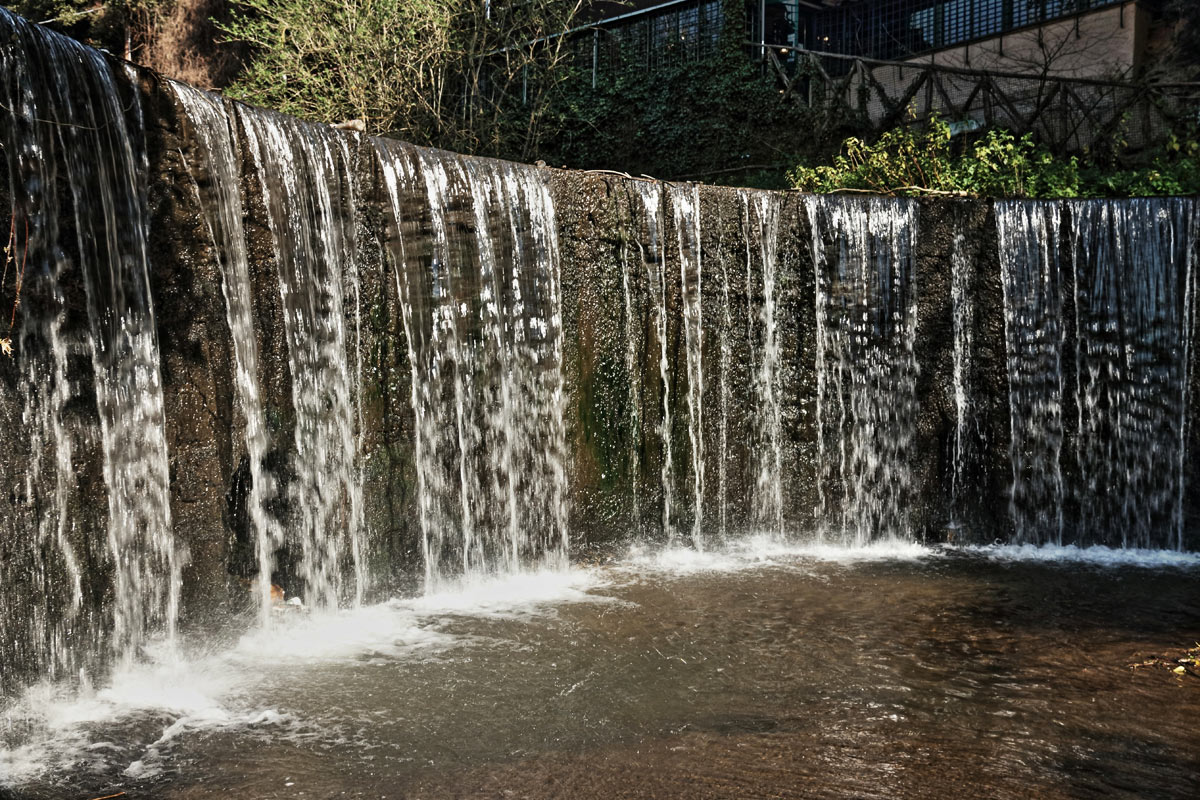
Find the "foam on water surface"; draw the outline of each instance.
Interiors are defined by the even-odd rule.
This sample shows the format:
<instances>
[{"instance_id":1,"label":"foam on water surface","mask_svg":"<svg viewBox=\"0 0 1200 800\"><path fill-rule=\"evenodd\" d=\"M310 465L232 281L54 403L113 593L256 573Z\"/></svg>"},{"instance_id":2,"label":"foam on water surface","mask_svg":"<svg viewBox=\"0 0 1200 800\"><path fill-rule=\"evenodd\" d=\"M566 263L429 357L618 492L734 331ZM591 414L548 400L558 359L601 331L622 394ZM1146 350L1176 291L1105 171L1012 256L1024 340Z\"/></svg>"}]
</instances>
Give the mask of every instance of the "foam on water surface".
<instances>
[{"instance_id":1,"label":"foam on water surface","mask_svg":"<svg viewBox=\"0 0 1200 800\"><path fill-rule=\"evenodd\" d=\"M133 768L138 777L148 776L143 765L150 749L178 734L179 726L195 729L245 724L245 717L227 706L225 699L239 678L232 671L217 669L208 659L192 660L172 658L152 663L134 665L115 674L109 686L99 689L68 690L60 684L42 683L29 688L19 700L0 714L0 784L19 784L89 764L99 768L112 762L142 763L144 768ZM151 715L170 719L158 740L145 747L128 742L127 736L114 737L126 744L114 745L102 726ZM261 710L250 718L263 715Z\"/></svg>"},{"instance_id":2,"label":"foam on water surface","mask_svg":"<svg viewBox=\"0 0 1200 800\"><path fill-rule=\"evenodd\" d=\"M961 546L952 549L960 552L977 555L999 562L1036 562L1105 567L1178 568L1200 568L1200 553L1166 550L1130 548L1115 548L1099 545L1086 547L1051 545L1036 546L1031 544L1012 545Z\"/></svg>"},{"instance_id":3,"label":"foam on water surface","mask_svg":"<svg viewBox=\"0 0 1200 800\"><path fill-rule=\"evenodd\" d=\"M105 688L72 690L50 683L37 684L0 714L0 785L18 785L91 764L100 770L120 761L125 777L142 780L156 775L166 757L166 748L179 739L203 731L269 729L271 737L304 735L306 720L254 701L263 686L289 682L295 669L353 661L388 662L444 652L469 640L438 628L446 618L467 616L506 619L551 615L562 605L579 602L614 602L612 598L591 592L608 584L595 570L533 571L493 578L464 579L453 590L348 610L308 613L294 611L278 613L274 625L249 631L227 650L181 656L170 648L150 649L151 660L117 671ZM111 744L113 726L161 725L161 734L144 744L125 732L115 737L122 745Z\"/></svg>"},{"instance_id":4,"label":"foam on water surface","mask_svg":"<svg viewBox=\"0 0 1200 800\"><path fill-rule=\"evenodd\" d=\"M596 571L577 568L565 570L538 570L485 579L465 580L454 584L451 590L438 592L411 599L392 601L395 606L408 609L417 614L433 616L444 614L502 617L526 616L541 613L558 604L580 602L604 602L610 599L590 592L608 584Z\"/></svg>"},{"instance_id":5,"label":"foam on water surface","mask_svg":"<svg viewBox=\"0 0 1200 800\"><path fill-rule=\"evenodd\" d=\"M725 572L754 569L766 566L800 566L814 562L849 564L872 561L910 561L937 556L938 550L913 542L884 540L862 547L851 547L818 543L783 543L770 534L761 534L730 543L721 549L701 553L689 548L669 547L658 549L645 544L634 545L616 567L622 571L646 571L658 573L681 574L704 572Z\"/></svg>"}]
</instances>

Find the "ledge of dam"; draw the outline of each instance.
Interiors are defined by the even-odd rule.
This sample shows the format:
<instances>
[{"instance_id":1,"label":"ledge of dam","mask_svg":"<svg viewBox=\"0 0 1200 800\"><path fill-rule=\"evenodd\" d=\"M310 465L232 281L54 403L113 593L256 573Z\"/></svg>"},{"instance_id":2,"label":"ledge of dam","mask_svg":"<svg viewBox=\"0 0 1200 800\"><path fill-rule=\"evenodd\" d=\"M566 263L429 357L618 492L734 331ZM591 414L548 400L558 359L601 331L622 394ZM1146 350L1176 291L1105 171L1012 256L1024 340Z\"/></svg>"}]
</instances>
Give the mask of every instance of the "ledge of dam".
<instances>
[{"instance_id":1,"label":"ledge of dam","mask_svg":"<svg viewBox=\"0 0 1200 800\"><path fill-rule=\"evenodd\" d=\"M0 524L1 689L10 690L34 674L63 677L133 656L152 632L215 625L270 590L261 573L311 606L368 601L478 571L527 568L647 539L704 548L751 535L861 546L881 539L1200 549L1200 431L1195 423L1197 208L1190 198L1034 202L811 195L664 182L479 159L331 129L208 95L77 45L0 11L0 143L7 164L0 199L11 211L10 269L24 277L0 288L0 308L13 310L12 358L0 358L0 423L10 435L0 459L8 490Z\"/></svg>"}]
</instances>

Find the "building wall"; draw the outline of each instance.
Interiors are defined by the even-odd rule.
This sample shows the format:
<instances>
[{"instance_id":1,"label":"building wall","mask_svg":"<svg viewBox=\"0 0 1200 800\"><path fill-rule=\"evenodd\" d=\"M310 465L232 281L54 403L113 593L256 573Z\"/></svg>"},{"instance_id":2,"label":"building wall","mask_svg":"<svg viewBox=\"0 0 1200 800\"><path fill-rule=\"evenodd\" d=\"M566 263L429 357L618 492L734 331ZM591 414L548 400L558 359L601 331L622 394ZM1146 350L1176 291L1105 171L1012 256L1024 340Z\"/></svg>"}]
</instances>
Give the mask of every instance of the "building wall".
<instances>
[{"instance_id":1,"label":"building wall","mask_svg":"<svg viewBox=\"0 0 1200 800\"><path fill-rule=\"evenodd\" d=\"M909 60L914 63L931 63L939 66L960 67L986 71L1032 73L1067 78L1113 78L1130 77L1143 65L1152 16L1142 5L1132 0L1126 3L962 46L937 51Z\"/></svg>"}]
</instances>

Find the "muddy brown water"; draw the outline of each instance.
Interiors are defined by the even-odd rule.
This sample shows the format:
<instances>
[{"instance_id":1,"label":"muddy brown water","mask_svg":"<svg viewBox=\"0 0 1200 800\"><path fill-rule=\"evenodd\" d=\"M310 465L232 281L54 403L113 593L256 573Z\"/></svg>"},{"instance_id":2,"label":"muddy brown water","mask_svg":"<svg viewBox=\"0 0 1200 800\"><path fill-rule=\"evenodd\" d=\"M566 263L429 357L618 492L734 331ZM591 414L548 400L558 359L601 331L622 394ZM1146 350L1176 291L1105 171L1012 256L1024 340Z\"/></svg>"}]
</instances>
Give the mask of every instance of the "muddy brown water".
<instances>
[{"instance_id":1,"label":"muddy brown water","mask_svg":"<svg viewBox=\"0 0 1200 800\"><path fill-rule=\"evenodd\" d=\"M229 692L225 705L270 712L246 724L187 726L175 736L163 736L179 715L147 712L92 726L90 737L112 749L111 759L77 760L14 791L18 798L93 797L124 791L129 798L439 798L1046 797L1200 797L1200 679L1127 664L1150 655L1180 651L1200 639L1200 569L1000 562L977 556L946 554L921 558L838 563L797 557L703 569L621 564L592 570L588 586L568 597L481 611L466 603L413 612L396 632L327 658L266 660L257 678ZM429 646L406 647L425 636Z\"/></svg>"}]
</instances>

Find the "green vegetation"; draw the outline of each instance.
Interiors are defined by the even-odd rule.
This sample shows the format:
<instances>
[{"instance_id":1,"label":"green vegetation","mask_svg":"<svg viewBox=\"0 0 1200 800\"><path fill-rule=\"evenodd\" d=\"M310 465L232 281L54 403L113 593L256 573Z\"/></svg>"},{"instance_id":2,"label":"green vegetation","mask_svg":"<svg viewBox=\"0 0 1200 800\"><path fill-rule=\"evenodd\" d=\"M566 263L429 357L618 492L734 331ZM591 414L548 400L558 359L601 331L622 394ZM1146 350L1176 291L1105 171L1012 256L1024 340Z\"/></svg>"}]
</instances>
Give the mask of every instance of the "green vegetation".
<instances>
[{"instance_id":1,"label":"green vegetation","mask_svg":"<svg viewBox=\"0 0 1200 800\"><path fill-rule=\"evenodd\" d=\"M540 143L555 130L546 125L552 93L565 77L566 38L552 35L570 27L582 4L580 0L530 0L520 3L486 3L457 0L237 0L232 21L223 28L227 36L248 46L250 55L245 71L227 92L234 97L307 118L330 122L361 118L372 131L386 132L405 140L463 151L529 159L537 155Z\"/></svg>"},{"instance_id":2,"label":"green vegetation","mask_svg":"<svg viewBox=\"0 0 1200 800\"><path fill-rule=\"evenodd\" d=\"M968 196L1048 198L1200 194L1200 142L1194 136L1185 141L1173 138L1163 147L1133 156L1120 152L1083 160L1075 156L1059 156L1036 144L1029 134L1018 137L1007 131L992 129L970 142L955 142L948 123L934 118L921 132L905 125L885 132L873 143L850 137L831 164L795 167L788 175L794 188L812 192L865 191L890 195L938 194Z\"/></svg>"},{"instance_id":3,"label":"green vegetation","mask_svg":"<svg viewBox=\"0 0 1200 800\"><path fill-rule=\"evenodd\" d=\"M560 133L544 146L541 156L549 162L583 168L606 168L670 179L696 179L758 184L766 188L785 188L784 171L802 152L811 152L816 144L811 109L780 101L778 85L743 49L745 6L740 0L725 0L723 11L725 24L715 47L700 59L667 47L655 68L647 69L640 51L628 62L614 65L593 85L590 69L575 70L560 86L547 110Z\"/></svg>"},{"instance_id":4,"label":"green vegetation","mask_svg":"<svg viewBox=\"0 0 1200 800\"><path fill-rule=\"evenodd\" d=\"M518 3L471 0L109 0L15 0L9 7L33 21L53 20L51 27L202 87L223 87L230 96L309 119L332 122L361 118L371 132L468 153L682 179L807 190L1018 197L1119 196L1200 193L1200 135L1181 133L1155 149L1134 154L1118 139L1098 151L1069 154L1051 151L1030 138L999 129L953 137L946 122L905 125L874 136L862 115L833 113L781 93L776 77L744 50L745 2L724 0L720 36L700 51L693 41L666 42L651 69L636 42L626 63L604 63L604 72L593 81L590 36L581 46L558 34L577 25L583 0L524 0ZM1200 47L1200 2L1166 0L1165 17L1175 24L1173 41L1158 80L1190 80L1198 75L1194 54Z\"/></svg>"},{"instance_id":5,"label":"green vegetation","mask_svg":"<svg viewBox=\"0 0 1200 800\"><path fill-rule=\"evenodd\" d=\"M663 53L664 65L648 71L643 63L622 65L593 86L590 68L575 65L569 39L554 35L573 26L582 5L578 0L533 0L521 3L486 3L465 0L236 0L232 20L224 26L225 35L249 48L245 69L226 93L240 99L302 117L330 122L362 118L369 130L409 141L470 153L588 168L610 168L668 178L728 175L743 181L747 172L764 167L763 182L782 188L784 171L797 155L788 143L794 131L806 127L806 109L779 102L778 88L742 50L744 4L736 0L726 2L727 27L714 53L698 61Z\"/></svg>"}]
</instances>

